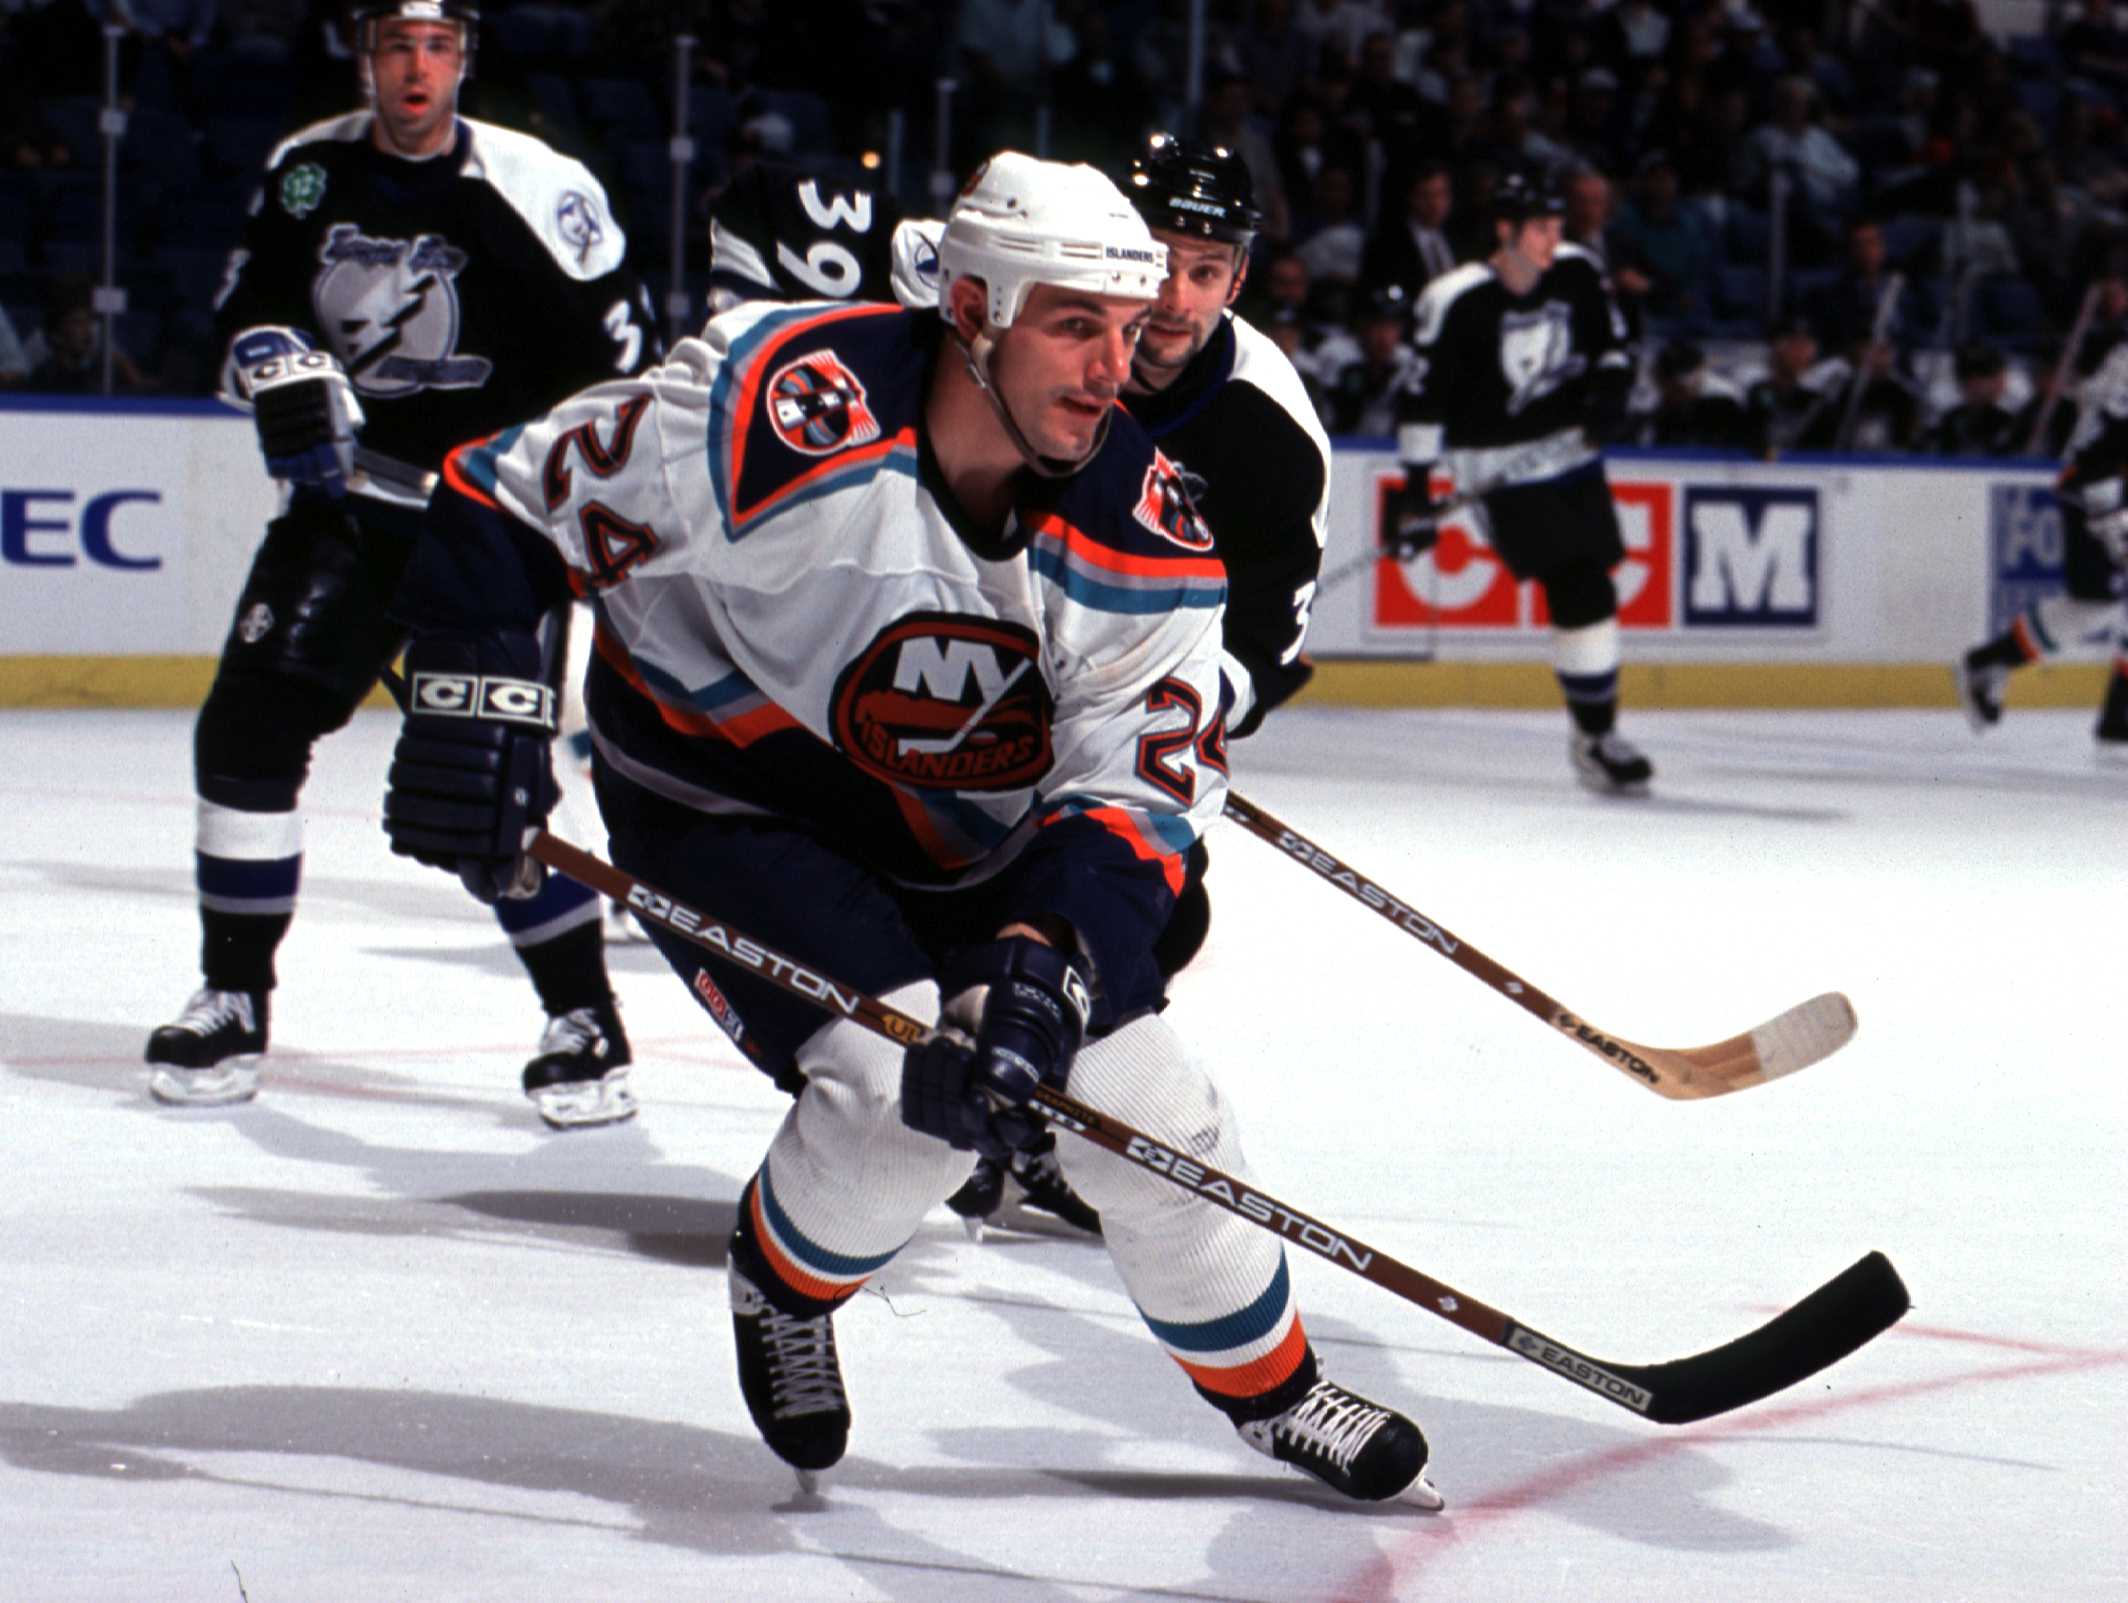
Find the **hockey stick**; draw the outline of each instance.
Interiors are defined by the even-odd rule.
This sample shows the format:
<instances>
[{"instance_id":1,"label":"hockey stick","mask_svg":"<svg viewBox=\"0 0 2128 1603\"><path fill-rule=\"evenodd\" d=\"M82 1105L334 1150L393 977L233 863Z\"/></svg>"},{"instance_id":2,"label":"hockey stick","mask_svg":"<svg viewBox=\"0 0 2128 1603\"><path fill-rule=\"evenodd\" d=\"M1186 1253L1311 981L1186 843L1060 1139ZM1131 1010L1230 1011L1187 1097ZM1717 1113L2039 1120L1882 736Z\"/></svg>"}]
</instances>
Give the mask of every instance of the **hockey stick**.
<instances>
[{"instance_id":1,"label":"hockey stick","mask_svg":"<svg viewBox=\"0 0 2128 1603\"><path fill-rule=\"evenodd\" d=\"M1878 347L1883 345L1904 286L1904 274L1894 272L1888 277L1876 305L1868 352L1856 363L1852 384L1836 436L1836 448L1844 451L1851 448L1864 394L1870 383L1869 363Z\"/></svg>"},{"instance_id":2,"label":"hockey stick","mask_svg":"<svg viewBox=\"0 0 2128 1603\"><path fill-rule=\"evenodd\" d=\"M1654 1365L1624 1365L1590 1357L1258 1190L1046 1086L1038 1086L1033 1099L1059 1127L1463 1328L1658 1424L1683 1424L1727 1412L1780 1392L1855 1351L1899 1319L1910 1307L1907 1290L1885 1255L1873 1251L1763 1326L1716 1349ZM893 1041L913 1044L931 1033L922 1022L763 945L698 909L687 906L600 859L542 831L528 840L527 855L630 907L636 915L751 972L761 979Z\"/></svg>"},{"instance_id":3,"label":"hockey stick","mask_svg":"<svg viewBox=\"0 0 2128 1603\"><path fill-rule=\"evenodd\" d=\"M1750 1031L1707 1046L1679 1049L1643 1045L1606 1033L1390 893L1346 863L1235 792L1228 791L1224 814L1512 1001L1656 1093L1678 1101L1707 1098L1758 1085L1816 1063L1844 1045L1855 1033L1857 1017L1843 993L1826 993L1796 1005Z\"/></svg>"},{"instance_id":4,"label":"hockey stick","mask_svg":"<svg viewBox=\"0 0 2128 1603\"><path fill-rule=\"evenodd\" d=\"M1535 471L1555 461L1564 459L1557 443L1543 443L1512 457L1488 483L1454 491L1440 500L1429 502L1421 520L1438 522L1479 502L1521 475ZM1369 551L1348 559L1318 576L1316 590L1318 596L1382 561L1395 560L1390 550L1378 541Z\"/></svg>"},{"instance_id":5,"label":"hockey stick","mask_svg":"<svg viewBox=\"0 0 2128 1603\"><path fill-rule=\"evenodd\" d=\"M2076 319L2065 341L2051 374L2046 395L2038 408L2025 447L2026 455L2038 456L2044 453L2052 420L2066 388L2085 339L2096 315L2102 292L2101 284L2093 283L2086 290Z\"/></svg>"}]
</instances>

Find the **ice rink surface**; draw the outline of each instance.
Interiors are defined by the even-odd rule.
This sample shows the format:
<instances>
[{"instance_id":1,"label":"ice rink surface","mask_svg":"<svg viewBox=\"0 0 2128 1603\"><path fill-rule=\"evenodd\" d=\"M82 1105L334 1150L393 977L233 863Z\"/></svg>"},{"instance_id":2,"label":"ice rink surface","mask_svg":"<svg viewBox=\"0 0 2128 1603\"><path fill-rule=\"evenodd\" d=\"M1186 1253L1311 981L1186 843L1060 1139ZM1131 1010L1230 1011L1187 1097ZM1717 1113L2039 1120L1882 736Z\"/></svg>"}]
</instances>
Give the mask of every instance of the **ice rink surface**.
<instances>
[{"instance_id":1,"label":"ice rink surface","mask_svg":"<svg viewBox=\"0 0 2128 1603\"><path fill-rule=\"evenodd\" d=\"M973 1245L943 1208L838 1323L856 1420L849 1457L813 1500L755 1438L737 1394L721 1268L736 1197L785 1108L642 945L612 951L645 1111L631 1126L558 1137L538 1125L516 1082L538 1032L537 1004L489 919L446 878L390 857L376 819L394 718L370 713L319 749L300 914L285 947L262 1097L232 1112L173 1113L146 1098L140 1047L196 984L188 713L0 712L0 1265L0 1599L36 1603L381 1603L385 1600L894 1600L898 1603L1624 1599L1636 1603L2128 1600L2128 1257L2123 1105L2128 1102L2128 772L2095 762L2087 714L2016 711L1984 742L1950 712L1637 714L1627 725L1660 765L1655 796L1604 801L1571 782L1559 714L1299 709L1235 751L1238 789L1608 1031L1662 1046L1717 1040L1824 989L1852 995L1862 1029L1845 1051L1792 1078L1707 1103L1664 1102L1229 823L1213 835L1214 934L1171 1010L1237 1104L1259 1184L1424 1271L1605 1359L1651 1363L1730 1340L1877 1247L1912 1287L1914 1312L1849 1360L1773 1400L1697 1426L1661 1429L1316 1258L1292 1259L1306 1321L1330 1374L1419 1420L1449 1512L1354 1511L1244 1448L1150 1342L1096 1243L1034 1228Z\"/></svg>"}]
</instances>

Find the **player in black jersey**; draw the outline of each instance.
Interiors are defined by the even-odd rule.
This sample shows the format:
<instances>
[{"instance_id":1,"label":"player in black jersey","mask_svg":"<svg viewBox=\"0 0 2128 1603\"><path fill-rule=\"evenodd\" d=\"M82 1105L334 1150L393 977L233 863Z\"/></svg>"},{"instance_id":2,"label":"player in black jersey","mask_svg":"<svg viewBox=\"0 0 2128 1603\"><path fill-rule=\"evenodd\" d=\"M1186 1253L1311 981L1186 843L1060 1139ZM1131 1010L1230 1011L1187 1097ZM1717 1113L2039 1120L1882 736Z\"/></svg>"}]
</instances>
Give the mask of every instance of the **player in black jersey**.
<instances>
[{"instance_id":1,"label":"player in black jersey","mask_svg":"<svg viewBox=\"0 0 2128 1603\"><path fill-rule=\"evenodd\" d=\"M529 415L599 378L631 374L660 353L649 306L601 187L587 169L528 136L458 116L458 91L471 66L478 10L460 0L400 0L352 10L366 108L301 129L277 147L214 306L226 345L223 396L254 413L268 472L283 485L284 510L269 526L236 605L234 622L195 731L196 838L203 983L177 1020L153 1032L146 1049L152 1095L168 1103L215 1106L255 1095L278 947L293 917L302 860L298 801L315 741L345 724L401 644L385 613L446 450ZM625 1078L630 1055L605 972L598 905L592 892L557 877L530 899L510 900L481 885L539 992L549 1020L523 1085L554 1128L612 1122L636 1110ZM550 626L548 680L554 684L565 615Z\"/></svg>"},{"instance_id":2,"label":"player in black jersey","mask_svg":"<svg viewBox=\"0 0 2128 1603\"><path fill-rule=\"evenodd\" d=\"M1461 266L1430 282L1420 299L1413 340L1419 359L1397 433L1406 481L1387 506L1383 544L1408 561L1431 547L1436 535L1429 481L1444 458L1459 492L1478 491L1489 541L1511 574L1543 585L1554 628L1554 667L1575 727L1569 757L1583 782L1604 793L1638 793L1653 775L1649 760L1615 730L1620 645L1613 569L1625 553L1599 450L1625 422L1632 377L1624 323L1595 258L1561 239L1564 199L1549 183L1517 173L1502 179L1494 200L1496 251L1487 261Z\"/></svg>"},{"instance_id":3,"label":"player in black jersey","mask_svg":"<svg viewBox=\"0 0 2128 1603\"><path fill-rule=\"evenodd\" d=\"M1983 733L2001 719L2010 675L2019 668L2056 657L2069 645L2110 640L2113 655L2095 735L2102 758L2128 761L2128 571L2128 345L2122 345L2091 380L2058 482L2057 499L2064 535L2065 593L2044 597L2023 607L2003 631L1969 650L1954 668L1957 697L1975 733Z\"/></svg>"},{"instance_id":4,"label":"player in black jersey","mask_svg":"<svg viewBox=\"0 0 2128 1603\"><path fill-rule=\"evenodd\" d=\"M1330 444L1298 372L1274 343L1231 310L1246 281L1249 249L1260 223L1247 166L1224 148L1192 146L1155 133L1119 185L1169 253L1169 273L1135 354L1124 403L1176 467L1196 509L1211 529L1229 584L1223 635L1227 734L1242 739L1306 683L1313 670L1301 656L1320 565L1327 513ZM754 168L720 203L712 231L712 306L759 298L896 299L906 305L935 305L937 222L904 218L889 198L824 175L767 166ZM1169 977L1193 959L1208 932L1207 855L1201 840L1189 855L1187 880L1154 954ZM1046 1148L1015 1155L1012 1172L1029 1202L1091 1229L1095 1217L1067 1191ZM986 1160L951 1205L970 1220L996 1214L1004 1175Z\"/></svg>"}]
</instances>

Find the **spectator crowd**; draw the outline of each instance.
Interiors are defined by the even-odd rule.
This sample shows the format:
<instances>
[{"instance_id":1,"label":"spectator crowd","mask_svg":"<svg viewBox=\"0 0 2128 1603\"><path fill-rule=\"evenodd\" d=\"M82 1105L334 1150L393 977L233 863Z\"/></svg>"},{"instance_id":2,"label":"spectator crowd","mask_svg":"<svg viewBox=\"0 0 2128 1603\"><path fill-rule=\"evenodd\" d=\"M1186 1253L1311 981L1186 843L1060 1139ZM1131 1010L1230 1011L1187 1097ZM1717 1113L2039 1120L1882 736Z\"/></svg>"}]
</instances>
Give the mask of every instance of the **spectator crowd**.
<instances>
[{"instance_id":1,"label":"spectator crowd","mask_svg":"<svg viewBox=\"0 0 2128 1603\"><path fill-rule=\"evenodd\" d=\"M1410 315L1428 281L1491 252L1490 197L1503 172L1542 170L1567 194L1567 237L1602 259L1642 357L1633 440L1767 452L1851 448L1973 456L2056 452L2075 416L2075 389L2128 329L2128 40L2108 0L2077 0L2042 33L1997 38L1967 0L1208 0L1201 55L1192 49L1190 4L1071 0L814 0L488 2L466 112L530 130L589 163L608 184L647 278L700 307L708 218L730 176L761 153L834 162L883 151L906 205L930 208L929 152L943 147L955 173L1004 144L1121 168L1148 128L1185 129L1246 159L1266 217L1242 309L1292 354L1333 434L1387 434L1410 355ZM104 25L115 25L125 129L117 150L116 279L126 296L109 362L119 392L206 393L214 376L210 302L266 151L293 126L354 104L344 7L326 0L0 0L0 213L17 220L0 239L0 386L95 393L103 385L105 324L90 296L103 270ZM678 124L697 140L676 279L668 140ZM675 109L675 38L692 37L684 105Z\"/></svg>"}]
</instances>

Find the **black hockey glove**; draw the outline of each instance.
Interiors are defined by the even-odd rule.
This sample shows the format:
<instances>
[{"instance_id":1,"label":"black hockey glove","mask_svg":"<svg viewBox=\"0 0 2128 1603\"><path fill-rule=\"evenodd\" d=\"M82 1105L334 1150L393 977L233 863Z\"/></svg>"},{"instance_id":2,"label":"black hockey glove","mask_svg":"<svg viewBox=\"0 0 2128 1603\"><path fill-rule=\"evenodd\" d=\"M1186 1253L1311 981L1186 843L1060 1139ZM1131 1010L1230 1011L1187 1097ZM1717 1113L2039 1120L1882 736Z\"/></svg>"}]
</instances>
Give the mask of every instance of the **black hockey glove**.
<instances>
[{"instance_id":1,"label":"black hockey glove","mask_svg":"<svg viewBox=\"0 0 2128 1603\"><path fill-rule=\"evenodd\" d=\"M1438 540L1440 508L1430 495L1431 464L1406 465L1404 485L1386 494L1379 543L1382 554L1398 561L1412 561L1432 548Z\"/></svg>"},{"instance_id":2,"label":"black hockey glove","mask_svg":"<svg viewBox=\"0 0 2128 1603\"><path fill-rule=\"evenodd\" d=\"M473 895L485 902L536 894L545 871L521 851L528 832L542 823L558 796L548 754L556 726L556 693L539 675L540 650L529 634L503 639L441 635L417 638L405 651L405 720L395 748L384 806L384 827L394 852L457 873Z\"/></svg>"},{"instance_id":3,"label":"black hockey glove","mask_svg":"<svg viewBox=\"0 0 2128 1603\"><path fill-rule=\"evenodd\" d=\"M340 362L330 353L311 349L304 335L291 329L261 327L244 331L232 341L225 387L234 397L251 405L269 475L290 483L317 487L336 497L345 494L353 462L355 435L365 418Z\"/></svg>"},{"instance_id":4,"label":"black hockey glove","mask_svg":"<svg viewBox=\"0 0 2128 1603\"><path fill-rule=\"evenodd\" d=\"M999 1161L1034 1141L1046 1124L1029 1102L1038 1083L1062 1090L1084 1033L1091 1003L1086 984L1063 952L1025 937L1008 937L957 953L940 980L948 998L939 1032L905 1051L901 1103L903 1121L913 1129Z\"/></svg>"}]
</instances>

